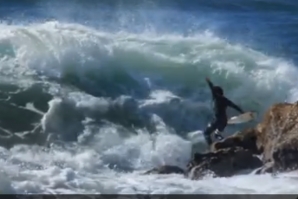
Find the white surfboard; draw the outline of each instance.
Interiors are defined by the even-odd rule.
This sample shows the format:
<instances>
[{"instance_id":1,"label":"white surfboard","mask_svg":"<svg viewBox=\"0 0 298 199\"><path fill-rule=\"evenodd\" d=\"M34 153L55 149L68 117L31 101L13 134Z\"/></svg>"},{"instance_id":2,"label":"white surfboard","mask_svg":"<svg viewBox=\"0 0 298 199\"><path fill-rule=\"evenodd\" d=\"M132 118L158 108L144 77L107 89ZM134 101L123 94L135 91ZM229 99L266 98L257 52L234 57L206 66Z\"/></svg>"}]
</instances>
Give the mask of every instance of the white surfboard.
<instances>
[{"instance_id":1,"label":"white surfboard","mask_svg":"<svg viewBox=\"0 0 298 199\"><path fill-rule=\"evenodd\" d=\"M248 112L241 114L240 115L231 117L228 121L228 124L238 124L248 122L256 118L257 117L257 113L253 111L249 111L251 112Z\"/></svg>"}]
</instances>

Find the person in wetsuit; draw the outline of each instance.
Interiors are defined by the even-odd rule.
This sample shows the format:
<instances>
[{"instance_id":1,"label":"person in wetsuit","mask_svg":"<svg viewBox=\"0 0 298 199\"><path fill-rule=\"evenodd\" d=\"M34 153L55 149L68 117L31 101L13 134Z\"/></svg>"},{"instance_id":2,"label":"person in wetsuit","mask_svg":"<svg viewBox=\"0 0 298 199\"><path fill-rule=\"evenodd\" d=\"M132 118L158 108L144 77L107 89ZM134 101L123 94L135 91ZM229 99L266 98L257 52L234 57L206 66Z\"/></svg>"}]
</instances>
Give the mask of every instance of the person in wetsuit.
<instances>
[{"instance_id":1,"label":"person in wetsuit","mask_svg":"<svg viewBox=\"0 0 298 199\"><path fill-rule=\"evenodd\" d=\"M244 112L241 108L231 101L224 96L224 93L222 88L218 86L214 86L212 82L211 82L209 78L205 78L210 88L212 93L213 103L214 118L213 120L208 126L204 132L204 136L208 145L212 144L211 134L215 131L215 137L220 140L224 138L218 133L223 132L227 124L228 119L227 117L226 110L228 106L233 108L240 112L240 113L244 113Z\"/></svg>"}]
</instances>

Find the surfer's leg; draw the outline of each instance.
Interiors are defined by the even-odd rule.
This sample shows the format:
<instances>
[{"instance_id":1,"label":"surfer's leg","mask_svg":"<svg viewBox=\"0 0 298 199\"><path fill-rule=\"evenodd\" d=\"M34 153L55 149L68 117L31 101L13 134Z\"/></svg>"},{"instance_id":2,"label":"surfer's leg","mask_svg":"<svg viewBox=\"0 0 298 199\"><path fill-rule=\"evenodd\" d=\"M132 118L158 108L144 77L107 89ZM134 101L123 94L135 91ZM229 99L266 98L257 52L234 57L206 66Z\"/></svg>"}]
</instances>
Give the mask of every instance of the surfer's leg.
<instances>
[{"instance_id":1,"label":"surfer's leg","mask_svg":"<svg viewBox=\"0 0 298 199\"><path fill-rule=\"evenodd\" d=\"M223 120L221 120L217 121L217 123L215 133L215 137L219 140L225 139L224 138L221 134L224 130L227 124L227 120L225 119Z\"/></svg>"},{"instance_id":2,"label":"surfer's leg","mask_svg":"<svg viewBox=\"0 0 298 199\"><path fill-rule=\"evenodd\" d=\"M216 123L214 122L210 123L209 123L207 128L206 129L203 134L204 134L204 137L208 145L211 145L212 144L212 140L211 135L216 129Z\"/></svg>"},{"instance_id":3,"label":"surfer's leg","mask_svg":"<svg viewBox=\"0 0 298 199\"><path fill-rule=\"evenodd\" d=\"M224 138L221 134L222 132L217 129L216 128L215 135L216 139L221 140L225 139Z\"/></svg>"}]
</instances>

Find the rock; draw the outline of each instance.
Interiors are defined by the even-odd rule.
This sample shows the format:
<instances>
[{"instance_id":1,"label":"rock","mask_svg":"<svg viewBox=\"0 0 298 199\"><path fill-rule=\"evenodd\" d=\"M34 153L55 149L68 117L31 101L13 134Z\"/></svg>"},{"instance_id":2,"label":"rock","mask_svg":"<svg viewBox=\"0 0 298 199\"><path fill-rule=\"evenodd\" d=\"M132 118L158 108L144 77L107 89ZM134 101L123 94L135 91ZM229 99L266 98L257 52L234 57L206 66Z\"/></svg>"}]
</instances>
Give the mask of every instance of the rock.
<instances>
[{"instance_id":1,"label":"rock","mask_svg":"<svg viewBox=\"0 0 298 199\"><path fill-rule=\"evenodd\" d=\"M257 135L257 142L258 146L264 150L262 159L264 163L270 162L274 162L274 168L281 171L288 170L296 169L298 161L298 104L296 103L292 104L288 103L280 103L272 106L266 113L263 120L257 127L258 134Z\"/></svg>"},{"instance_id":2,"label":"rock","mask_svg":"<svg viewBox=\"0 0 298 199\"><path fill-rule=\"evenodd\" d=\"M261 160L255 156L253 154L250 150L245 149L237 147L229 148L223 149L213 152L206 153L204 154L196 153L192 161L188 166L188 170L189 172L188 176L192 179L199 179L205 175L209 173L217 177L228 177L233 175L244 170L251 169L255 169L260 167L263 165Z\"/></svg>"},{"instance_id":3,"label":"rock","mask_svg":"<svg viewBox=\"0 0 298 199\"><path fill-rule=\"evenodd\" d=\"M166 165L158 167L157 167L150 170L144 173L145 174L174 174L172 173L181 174L185 174L185 171L179 167L177 166Z\"/></svg>"},{"instance_id":4,"label":"rock","mask_svg":"<svg viewBox=\"0 0 298 199\"><path fill-rule=\"evenodd\" d=\"M246 170L255 170L254 174L273 173L280 171L293 170L298 169L298 103L291 104L289 103L280 103L272 106L265 114L262 122L253 128L246 129L233 135L228 137L221 141L215 142L211 147L211 151L206 153L195 153L193 159L187 164L187 176L192 179L199 179L208 174L210 174L215 177L228 177ZM176 167L166 166L153 169L146 173L153 173L153 172L161 174L174 173L183 173L182 169ZM256 155L262 155L260 160Z\"/></svg>"},{"instance_id":5,"label":"rock","mask_svg":"<svg viewBox=\"0 0 298 199\"><path fill-rule=\"evenodd\" d=\"M273 173L274 171L274 162L269 162L266 164L254 171L254 174L258 174Z\"/></svg>"},{"instance_id":6,"label":"rock","mask_svg":"<svg viewBox=\"0 0 298 199\"><path fill-rule=\"evenodd\" d=\"M291 139L285 142L283 142L277 145L272 155L275 169L280 170L294 170L298 168L298 150L297 146L298 146L297 142L297 138L293 139Z\"/></svg>"},{"instance_id":7,"label":"rock","mask_svg":"<svg viewBox=\"0 0 298 199\"><path fill-rule=\"evenodd\" d=\"M207 170L202 168L201 165L197 165L192 168L191 169L188 174L188 178L192 180L199 180L203 178L204 176L217 177L215 173L216 172L210 171L212 170Z\"/></svg>"},{"instance_id":8,"label":"rock","mask_svg":"<svg viewBox=\"0 0 298 199\"><path fill-rule=\"evenodd\" d=\"M253 128L249 128L241 132L238 132L233 135L228 137L223 140L215 142L211 145L211 151L217 151L221 149L231 148L236 147L238 147L249 150L250 151L254 154L261 154L262 151L258 148L257 143L257 130Z\"/></svg>"},{"instance_id":9,"label":"rock","mask_svg":"<svg viewBox=\"0 0 298 199\"><path fill-rule=\"evenodd\" d=\"M247 150L254 154L262 154L262 160L265 165L255 173L263 173L279 171L293 170L298 169L298 103L290 104L292 103L278 103L269 108L269 109L265 114L262 122L258 124L255 128L251 128L235 134L221 141L216 142L211 146L211 151L215 152L224 149L229 149L237 147Z\"/></svg>"}]
</instances>

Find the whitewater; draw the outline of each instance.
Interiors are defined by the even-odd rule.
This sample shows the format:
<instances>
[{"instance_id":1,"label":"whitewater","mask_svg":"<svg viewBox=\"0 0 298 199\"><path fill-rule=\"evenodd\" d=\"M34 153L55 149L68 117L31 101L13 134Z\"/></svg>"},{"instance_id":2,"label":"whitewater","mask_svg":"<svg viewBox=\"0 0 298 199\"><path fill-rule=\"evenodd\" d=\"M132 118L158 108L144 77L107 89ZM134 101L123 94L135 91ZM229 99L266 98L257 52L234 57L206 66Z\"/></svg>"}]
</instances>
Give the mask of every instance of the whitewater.
<instances>
[{"instance_id":1,"label":"whitewater","mask_svg":"<svg viewBox=\"0 0 298 199\"><path fill-rule=\"evenodd\" d=\"M227 96L246 110L257 110L260 116L254 123L226 127L225 136L229 135L242 128L253 125L260 121L265 110L275 102L293 102L298 100L298 88L296 82L298 74L297 66L292 61L262 52L238 43L233 43L209 30L199 31L189 35L174 33L159 33L150 31L139 33L124 31L112 32L87 25L56 20L21 24L0 23L0 30L0 137L0 193L89 194L93 193L108 194L193 194L203 193L208 194L221 193L226 194L249 193L297 193L297 173L293 172L274 175L266 174L261 175L245 174L227 178L213 178L206 176L203 180L193 181L176 174L166 175L143 175L144 171L165 164L185 167L193 152L206 150L206 145L202 137L196 138L196 144L188 135L195 131L202 131L212 116L210 94L204 78L209 76L214 83L223 87ZM231 110L228 115L237 114Z\"/></svg>"}]
</instances>

